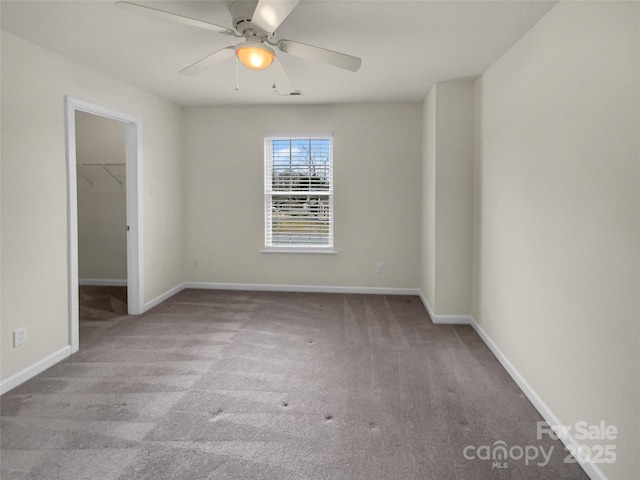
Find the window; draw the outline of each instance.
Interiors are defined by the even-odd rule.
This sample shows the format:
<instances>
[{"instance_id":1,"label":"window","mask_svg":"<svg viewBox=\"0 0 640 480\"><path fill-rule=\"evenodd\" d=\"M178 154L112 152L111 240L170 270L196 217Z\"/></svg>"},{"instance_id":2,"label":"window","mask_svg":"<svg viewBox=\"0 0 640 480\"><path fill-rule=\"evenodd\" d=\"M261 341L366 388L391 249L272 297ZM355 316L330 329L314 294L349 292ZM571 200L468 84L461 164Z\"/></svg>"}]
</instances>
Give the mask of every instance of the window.
<instances>
[{"instance_id":1,"label":"window","mask_svg":"<svg viewBox=\"0 0 640 480\"><path fill-rule=\"evenodd\" d=\"M272 249L299 250L319 250L333 248L333 222L332 135L318 136L290 137L279 136L265 137L265 246Z\"/></svg>"}]
</instances>

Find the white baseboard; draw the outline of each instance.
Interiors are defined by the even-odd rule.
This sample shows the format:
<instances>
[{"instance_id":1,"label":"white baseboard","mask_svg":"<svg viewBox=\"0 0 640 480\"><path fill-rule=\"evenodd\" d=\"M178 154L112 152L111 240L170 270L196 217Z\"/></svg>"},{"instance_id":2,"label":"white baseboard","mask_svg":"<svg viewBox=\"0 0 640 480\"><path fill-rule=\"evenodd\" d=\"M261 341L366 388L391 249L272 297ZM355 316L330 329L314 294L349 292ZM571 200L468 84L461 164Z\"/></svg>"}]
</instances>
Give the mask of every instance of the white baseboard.
<instances>
[{"instance_id":1,"label":"white baseboard","mask_svg":"<svg viewBox=\"0 0 640 480\"><path fill-rule=\"evenodd\" d=\"M460 315L436 315L432 318L433 324L454 325L472 325L472 317L468 316Z\"/></svg>"},{"instance_id":2,"label":"white baseboard","mask_svg":"<svg viewBox=\"0 0 640 480\"><path fill-rule=\"evenodd\" d=\"M71 355L71 346L67 346L50 355L30 366L0 382L0 394L3 394L9 391L30 379Z\"/></svg>"},{"instance_id":3,"label":"white baseboard","mask_svg":"<svg viewBox=\"0 0 640 480\"><path fill-rule=\"evenodd\" d=\"M463 325L471 325L473 320L472 316L464 315L436 315L429 304L427 298L421 290L418 290L418 294L422 301L422 302L426 309L429 316L434 324Z\"/></svg>"},{"instance_id":4,"label":"white baseboard","mask_svg":"<svg viewBox=\"0 0 640 480\"><path fill-rule=\"evenodd\" d=\"M185 282L178 285L158 296L152 300L144 304L144 308L143 312L145 312L165 301L181 291L185 288Z\"/></svg>"},{"instance_id":5,"label":"white baseboard","mask_svg":"<svg viewBox=\"0 0 640 480\"><path fill-rule=\"evenodd\" d=\"M267 291L278 292L296 292L319 293L367 294L392 295L420 295L420 289L400 288L370 287L324 286L308 285L259 284L229 283L193 282L184 282L183 288L223 290Z\"/></svg>"},{"instance_id":6,"label":"white baseboard","mask_svg":"<svg viewBox=\"0 0 640 480\"><path fill-rule=\"evenodd\" d=\"M472 326L487 346L540 414L549 425L561 427L562 432L559 439L572 451L578 451L580 444L569 431L565 429L560 421L548 406L487 334L477 321L472 317L470 317ZM591 480L607 480L606 476L599 468L596 464L591 461L577 461Z\"/></svg>"},{"instance_id":7,"label":"white baseboard","mask_svg":"<svg viewBox=\"0 0 640 480\"><path fill-rule=\"evenodd\" d=\"M563 425L548 406L498 347L474 318L469 315L435 315L424 294L421 290L419 295L431 319L434 324L465 325L471 325L493 354L547 423L552 426L559 426ZM607 480L607 478L594 462L578 461L591 480ZM562 428L561 441L573 451L577 451L580 445L571 433Z\"/></svg>"},{"instance_id":8,"label":"white baseboard","mask_svg":"<svg viewBox=\"0 0 640 480\"><path fill-rule=\"evenodd\" d=\"M435 315L423 292L421 290L419 295L431 319L434 324L465 325L471 325L486 345L547 423L552 426L561 426L563 425L548 406L498 347L474 318L468 315ZM598 467L597 465L590 461L586 462L580 460L579 463L591 480L607 480L607 478ZM577 451L580 445L571 433L562 428L561 441L573 451Z\"/></svg>"},{"instance_id":9,"label":"white baseboard","mask_svg":"<svg viewBox=\"0 0 640 480\"><path fill-rule=\"evenodd\" d=\"M185 289L206 289L215 290L258 291L287 292L330 293L359 294L400 295L420 295L420 289L400 288L370 287L321 286L307 285L256 284L234 283L198 282L185 282L178 285L158 296L144 305L144 311L151 309Z\"/></svg>"},{"instance_id":10,"label":"white baseboard","mask_svg":"<svg viewBox=\"0 0 640 480\"><path fill-rule=\"evenodd\" d=\"M84 286L127 286L127 279L79 279L78 281L79 285Z\"/></svg>"}]
</instances>

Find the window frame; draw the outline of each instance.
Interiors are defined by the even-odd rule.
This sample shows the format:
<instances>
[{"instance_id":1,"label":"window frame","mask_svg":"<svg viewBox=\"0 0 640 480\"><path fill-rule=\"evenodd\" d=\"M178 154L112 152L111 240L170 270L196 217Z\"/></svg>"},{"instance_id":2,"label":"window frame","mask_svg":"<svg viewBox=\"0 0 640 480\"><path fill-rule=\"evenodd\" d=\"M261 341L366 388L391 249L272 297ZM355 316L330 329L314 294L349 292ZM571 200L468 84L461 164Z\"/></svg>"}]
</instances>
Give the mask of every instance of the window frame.
<instances>
[{"instance_id":1,"label":"window frame","mask_svg":"<svg viewBox=\"0 0 640 480\"><path fill-rule=\"evenodd\" d=\"M333 133L298 134L278 133L264 134L264 248L259 252L268 253L326 253L333 254L338 253L334 248L334 221L335 217L334 202L334 178ZM328 155L329 160L328 169L329 184L327 189L309 190L273 190L273 183L274 179L273 172L273 141L292 141L299 140L328 140L329 144ZM273 234L272 230L273 224L271 216L273 212L272 201L274 197L305 195L310 193L312 195L327 195L329 215L328 230L328 242L316 245L312 243L290 244L286 243L280 244L273 244Z\"/></svg>"}]
</instances>

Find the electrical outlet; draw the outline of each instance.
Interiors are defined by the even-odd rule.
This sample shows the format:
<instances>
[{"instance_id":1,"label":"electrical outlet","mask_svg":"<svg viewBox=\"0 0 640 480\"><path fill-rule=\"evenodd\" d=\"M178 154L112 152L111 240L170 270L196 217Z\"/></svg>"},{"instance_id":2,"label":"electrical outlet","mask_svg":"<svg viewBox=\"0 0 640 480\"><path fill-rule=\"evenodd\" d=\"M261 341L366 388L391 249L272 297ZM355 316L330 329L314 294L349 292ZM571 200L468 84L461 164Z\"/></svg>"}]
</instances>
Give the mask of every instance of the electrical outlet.
<instances>
[{"instance_id":1,"label":"electrical outlet","mask_svg":"<svg viewBox=\"0 0 640 480\"><path fill-rule=\"evenodd\" d=\"M381 263L376 263L375 266L375 272L378 273L382 273L383 271L383 264Z\"/></svg>"},{"instance_id":2,"label":"electrical outlet","mask_svg":"<svg viewBox=\"0 0 640 480\"><path fill-rule=\"evenodd\" d=\"M15 330L13 332L14 347L16 347L23 344L27 341L26 328L27 327L23 327Z\"/></svg>"}]
</instances>

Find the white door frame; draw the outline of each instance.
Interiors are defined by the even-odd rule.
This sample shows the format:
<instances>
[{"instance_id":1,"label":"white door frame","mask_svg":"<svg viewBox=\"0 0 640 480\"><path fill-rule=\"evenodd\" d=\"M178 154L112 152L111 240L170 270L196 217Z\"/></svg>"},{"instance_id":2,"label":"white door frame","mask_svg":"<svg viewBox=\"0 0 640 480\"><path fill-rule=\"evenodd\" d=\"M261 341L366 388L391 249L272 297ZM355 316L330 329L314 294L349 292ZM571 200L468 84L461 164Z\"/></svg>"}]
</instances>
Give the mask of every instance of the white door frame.
<instances>
[{"instance_id":1,"label":"white door frame","mask_svg":"<svg viewBox=\"0 0 640 480\"><path fill-rule=\"evenodd\" d=\"M71 97L65 95L66 154L67 162L68 249L69 333L69 342L73 353L79 350L79 304L78 281L78 229L77 204L76 139L75 111L82 111L125 123L126 200L127 236L127 266L128 314L133 315L144 313L143 272L142 189L142 124L141 119L107 108Z\"/></svg>"}]
</instances>

